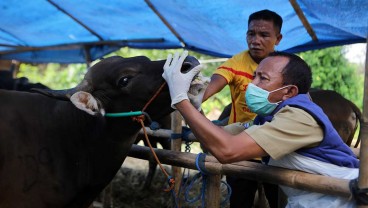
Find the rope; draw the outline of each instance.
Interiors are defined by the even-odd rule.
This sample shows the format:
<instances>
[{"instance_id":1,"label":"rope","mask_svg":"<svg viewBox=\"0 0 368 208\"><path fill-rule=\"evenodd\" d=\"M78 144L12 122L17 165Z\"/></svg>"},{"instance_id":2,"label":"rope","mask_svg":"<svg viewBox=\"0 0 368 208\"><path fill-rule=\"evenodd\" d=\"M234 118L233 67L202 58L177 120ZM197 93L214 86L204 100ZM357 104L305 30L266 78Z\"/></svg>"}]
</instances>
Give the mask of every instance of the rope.
<instances>
[{"instance_id":1,"label":"rope","mask_svg":"<svg viewBox=\"0 0 368 208\"><path fill-rule=\"evenodd\" d=\"M176 207L178 208L179 206L177 198L177 195L174 189L175 185L175 179L167 173L162 164L158 158L149 140L148 135L145 128L144 127L144 117L136 117L137 121L138 121L141 123L145 138L146 141L155 159L161 170L166 176L168 178L168 182L167 180L169 186L166 190L165 188L164 191L169 192L169 190L172 194L175 202Z\"/></svg>"},{"instance_id":2,"label":"rope","mask_svg":"<svg viewBox=\"0 0 368 208\"><path fill-rule=\"evenodd\" d=\"M193 178L189 185L188 186L185 191L185 200L189 203L193 203L201 199L201 207L205 208L205 196L207 180L207 175L209 175L209 172L205 169L204 164L206 154L202 153L199 153L196 158L196 166L199 171ZM199 180L202 179L202 185L200 191L200 192L198 195L191 199L189 197L189 192L192 188L193 184L198 180Z\"/></svg>"},{"instance_id":3,"label":"rope","mask_svg":"<svg viewBox=\"0 0 368 208\"><path fill-rule=\"evenodd\" d=\"M140 123L142 127L144 133L145 139L155 159L161 170L166 176L168 180L169 187L163 191L169 192L167 191L169 191L173 194L175 202L176 207L179 207L178 202L176 196L177 196L174 189L175 183L175 179L168 174L159 160L149 140L148 135L145 128L144 121L145 117L149 122L151 125L152 123L151 119L149 116L146 112L144 112L146 109L153 101L159 94L163 88L166 84L166 82L164 82L159 88L156 92L151 98L145 105L142 110L142 111L129 112L115 113L108 113L104 115L107 117L122 117L133 116L131 120L136 121ZM153 124L151 128L156 128Z\"/></svg>"},{"instance_id":4,"label":"rope","mask_svg":"<svg viewBox=\"0 0 368 208\"><path fill-rule=\"evenodd\" d=\"M196 158L195 164L197 168L203 176L204 175L210 175L210 172L206 170L205 166L205 162L206 154L204 153L199 153Z\"/></svg>"},{"instance_id":5,"label":"rope","mask_svg":"<svg viewBox=\"0 0 368 208\"><path fill-rule=\"evenodd\" d=\"M192 180L185 193L185 197L187 201L187 202L192 203L200 199L202 199L202 207L204 208L205 206L205 195L207 179L207 176L211 174L205 167L205 162L206 154L204 153L199 153L196 158L195 162L196 166L199 171L199 173L194 176ZM195 181L199 179L199 177L202 177L202 186L200 194L196 197L192 199L188 199L189 191L191 188L194 182ZM225 181L221 181L221 183L225 185L227 189L228 194L224 197L226 198L219 204L222 206L226 205L226 204L229 200L232 193L232 190L230 186Z\"/></svg>"},{"instance_id":6,"label":"rope","mask_svg":"<svg viewBox=\"0 0 368 208\"><path fill-rule=\"evenodd\" d=\"M203 175L200 172L193 176L192 180L185 191L185 198L186 202L191 203L193 203L201 199L202 199L201 203L203 208L205 207L205 194L207 179L207 177ZM202 179L202 185L200 191L200 192L198 195L191 199L189 197L189 193L192 188L194 183L198 181L196 180L199 180Z\"/></svg>"},{"instance_id":7,"label":"rope","mask_svg":"<svg viewBox=\"0 0 368 208\"><path fill-rule=\"evenodd\" d=\"M225 206L230 199L230 198L232 194L232 190L230 186L227 182L221 180L221 183L225 185L227 189L227 194L225 198L220 204L221 206Z\"/></svg>"},{"instance_id":8,"label":"rope","mask_svg":"<svg viewBox=\"0 0 368 208\"><path fill-rule=\"evenodd\" d=\"M166 82L164 82L152 97L146 104L143 108L142 111L144 112L149 105L159 94L163 88L166 84Z\"/></svg>"},{"instance_id":9,"label":"rope","mask_svg":"<svg viewBox=\"0 0 368 208\"><path fill-rule=\"evenodd\" d=\"M355 180L351 180L349 184L349 187L353 197L356 201L358 206L359 205L368 205L368 197L367 192L368 194L368 188L366 188L360 189L358 186L358 179L353 179Z\"/></svg>"},{"instance_id":10,"label":"rope","mask_svg":"<svg viewBox=\"0 0 368 208\"><path fill-rule=\"evenodd\" d=\"M142 111L132 111L134 112L129 112L113 113L106 113L105 116L108 117L123 117L138 116L143 114Z\"/></svg>"},{"instance_id":11,"label":"rope","mask_svg":"<svg viewBox=\"0 0 368 208\"><path fill-rule=\"evenodd\" d=\"M185 126L182 126L182 139L185 141L190 141L189 136L192 132L191 129Z\"/></svg>"},{"instance_id":12,"label":"rope","mask_svg":"<svg viewBox=\"0 0 368 208\"><path fill-rule=\"evenodd\" d=\"M145 139L157 163L162 171L166 176L168 178L169 188L164 191L169 191L173 189L175 184L175 179L170 176L169 175L166 171L161 163L158 158L150 142L145 128L144 127L144 123L143 119L139 119L139 121L141 124L143 128L142 128L144 133Z\"/></svg>"},{"instance_id":13,"label":"rope","mask_svg":"<svg viewBox=\"0 0 368 208\"><path fill-rule=\"evenodd\" d=\"M179 139L183 136L182 135L181 133L172 133L170 137L172 140Z\"/></svg>"}]
</instances>

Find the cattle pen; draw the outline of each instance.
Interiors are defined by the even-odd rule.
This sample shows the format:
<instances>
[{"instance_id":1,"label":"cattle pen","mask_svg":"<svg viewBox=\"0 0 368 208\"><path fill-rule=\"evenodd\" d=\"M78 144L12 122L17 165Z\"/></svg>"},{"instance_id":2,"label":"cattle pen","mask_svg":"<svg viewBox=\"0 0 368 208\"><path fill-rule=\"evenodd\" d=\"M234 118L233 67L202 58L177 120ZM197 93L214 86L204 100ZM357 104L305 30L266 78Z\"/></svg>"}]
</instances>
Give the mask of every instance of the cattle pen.
<instances>
[{"instance_id":1,"label":"cattle pen","mask_svg":"<svg viewBox=\"0 0 368 208\"><path fill-rule=\"evenodd\" d=\"M220 191L221 175L231 175L248 179L282 185L304 190L349 198L355 197L351 194L350 184L350 180L340 179L293 170L269 166L246 161L228 164L221 164L212 156L207 156L204 161L204 167L209 173L206 187L205 200L206 207L220 207ZM182 141L179 137L179 139L172 140L172 150L154 149L154 151L161 163L172 166L172 174L176 181L181 181L181 168L185 168L197 170L196 162L197 154L185 152L181 152L181 147ZM172 113L172 130L165 129L153 130L146 128L147 134L167 138L171 138L171 134L181 134L182 126L182 118L178 112ZM364 169L366 168L366 153L359 150L368 148L366 138L362 138L361 149L351 148L355 154L360 155L361 164L360 171L359 180L366 178ZM134 145L130 151L129 156L140 159L148 160L152 153L148 147ZM192 133L185 138L193 141L197 141ZM362 135L367 135L367 126L365 122L365 126L361 126L361 131L366 131ZM175 190L179 189L178 184L175 184Z\"/></svg>"}]
</instances>

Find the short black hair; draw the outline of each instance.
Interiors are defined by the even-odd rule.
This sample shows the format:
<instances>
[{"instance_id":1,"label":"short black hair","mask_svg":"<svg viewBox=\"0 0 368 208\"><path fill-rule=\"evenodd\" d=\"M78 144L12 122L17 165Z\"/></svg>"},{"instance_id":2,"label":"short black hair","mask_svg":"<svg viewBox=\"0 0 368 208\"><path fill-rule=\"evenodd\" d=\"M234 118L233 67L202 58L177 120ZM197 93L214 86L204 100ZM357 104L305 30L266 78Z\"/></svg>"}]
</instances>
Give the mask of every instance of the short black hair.
<instances>
[{"instance_id":1,"label":"short black hair","mask_svg":"<svg viewBox=\"0 0 368 208\"><path fill-rule=\"evenodd\" d=\"M294 85L298 86L299 94L304 94L308 92L311 86L312 80L312 72L310 67L309 66L303 59L296 55L289 53L276 51L269 54L269 57L274 56L281 56L286 57L290 60L289 61L282 71L283 83L285 85Z\"/></svg>"},{"instance_id":2,"label":"short black hair","mask_svg":"<svg viewBox=\"0 0 368 208\"><path fill-rule=\"evenodd\" d=\"M267 10L263 10L252 13L249 17L248 22L248 27L252 20L263 20L272 21L274 25L275 28L278 29L279 34L281 31L283 21L280 15L276 14L278 13L265 9Z\"/></svg>"}]
</instances>

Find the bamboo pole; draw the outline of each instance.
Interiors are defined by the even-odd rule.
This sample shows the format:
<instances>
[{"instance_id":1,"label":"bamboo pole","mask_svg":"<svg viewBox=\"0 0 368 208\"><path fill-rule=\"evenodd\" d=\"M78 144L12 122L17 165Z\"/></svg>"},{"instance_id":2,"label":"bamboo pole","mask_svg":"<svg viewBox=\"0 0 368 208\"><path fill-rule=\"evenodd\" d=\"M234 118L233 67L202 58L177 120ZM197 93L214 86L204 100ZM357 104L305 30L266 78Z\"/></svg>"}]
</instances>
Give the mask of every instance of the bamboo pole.
<instances>
[{"instance_id":1,"label":"bamboo pole","mask_svg":"<svg viewBox=\"0 0 368 208\"><path fill-rule=\"evenodd\" d=\"M220 174L231 175L258 181L263 181L275 184L285 185L291 187L304 190L349 198L351 195L349 188L349 180L335 178L292 170L269 166L257 163L245 161L231 164L221 164L212 156L207 156L205 162L205 168L212 174ZM197 169L195 165L196 154L159 149L154 149L155 152L162 163L196 170ZM129 156L141 159L145 159L149 158L151 153L148 147L134 145L129 153Z\"/></svg>"},{"instance_id":2,"label":"bamboo pole","mask_svg":"<svg viewBox=\"0 0 368 208\"><path fill-rule=\"evenodd\" d=\"M206 207L220 207L221 199L220 184L221 186L221 174L215 174L207 176L208 180L207 181L207 187L208 187L205 194L206 203Z\"/></svg>"},{"instance_id":3,"label":"bamboo pole","mask_svg":"<svg viewBox=\"0 0 368 208\"><path fill-rule=\"evenodd\" d=\"M181 114L177 111L173 111L175 112L171 113L171 125L172 133L177 134L181 134L182 130L182 119L183 121ZM181 152L181 146L182 140L181 138L171 139L171 150L179 152ZM172 166L172 174L176 181L181 181L182 179L182 171L180 166ZM179 191L180 185L179 183L175 183L175 192L178 193ZM171 137L170 135L169 139Z\"/></svg>"},{"instance_id":4,"label":"bamboo pole","mask_svg":"<svg viewBox=\"0 0 368 208\"><path fill-rule=\"evenodd\" d=\"M360 153L360 161L359 178L358 185L360 189L367 188L368 188L368 151L367 153L368 145L368 36L367 38L367 46L365 68L364 88L363 95L363 111L362 115L363 119L363 124L360 128L360 132L359 136L361 140ZM368 206L359 205L360 208L364 207L368 207Z\"/></svg>"}]
</instances>

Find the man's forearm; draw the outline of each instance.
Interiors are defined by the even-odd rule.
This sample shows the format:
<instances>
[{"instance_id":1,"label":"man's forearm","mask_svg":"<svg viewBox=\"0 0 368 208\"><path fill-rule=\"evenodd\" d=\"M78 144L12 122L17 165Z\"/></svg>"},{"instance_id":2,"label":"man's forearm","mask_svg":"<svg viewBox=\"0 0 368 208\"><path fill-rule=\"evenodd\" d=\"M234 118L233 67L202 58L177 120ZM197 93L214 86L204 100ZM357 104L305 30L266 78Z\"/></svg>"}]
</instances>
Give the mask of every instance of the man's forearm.
<instances>
[{"instance_id":1,"label":"man's forearm","mask_svg":"<svg viewBox=\"0 0 368 208\"><path fill-rule=\"evenodd\" d=\"M175 106L182 115L184 119L188 124L198 140L203 145L220 161L222 160L226 160L225 155L228 155L227 151L229 147L229 139L232 135L223 130L222 128L214 124L204 116L196 109L192 105L188 100L184 100L175 105Z\"/></svg>"}]
</instances>

